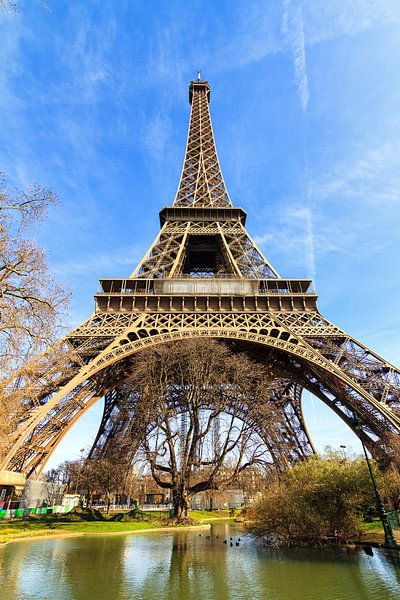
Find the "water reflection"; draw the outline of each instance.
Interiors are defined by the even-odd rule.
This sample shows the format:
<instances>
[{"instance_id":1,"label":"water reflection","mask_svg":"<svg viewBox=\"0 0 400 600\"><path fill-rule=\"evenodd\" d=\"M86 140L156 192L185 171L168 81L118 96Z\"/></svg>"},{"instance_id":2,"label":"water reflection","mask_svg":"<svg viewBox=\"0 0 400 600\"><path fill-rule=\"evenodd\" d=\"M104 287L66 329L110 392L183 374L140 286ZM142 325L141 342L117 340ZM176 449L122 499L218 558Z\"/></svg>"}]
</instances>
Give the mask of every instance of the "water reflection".
<instances>
[{"instance_id":1,"label":"water reflection","mask_svg":"<svg viewBox=\"0 0 400 600\"><path fill-rule=\"evenodd\" d=\"M2 600L28 600L32 599L73 600L111 599L176 600L191 598L203 600L269 600L392 600L400 598L400 561L398 555L374 551L374 556L368 556L361 550L276 550L265 548L244 534L242 530L219 524L210 531L177 531L165 534L149 533L126 536L88 537L15 543L0 549L0 594ZM229 543L230 536L234 538L232 548ZM241 537L239 546L234 542Z\"/></svg>"}]
</instances>

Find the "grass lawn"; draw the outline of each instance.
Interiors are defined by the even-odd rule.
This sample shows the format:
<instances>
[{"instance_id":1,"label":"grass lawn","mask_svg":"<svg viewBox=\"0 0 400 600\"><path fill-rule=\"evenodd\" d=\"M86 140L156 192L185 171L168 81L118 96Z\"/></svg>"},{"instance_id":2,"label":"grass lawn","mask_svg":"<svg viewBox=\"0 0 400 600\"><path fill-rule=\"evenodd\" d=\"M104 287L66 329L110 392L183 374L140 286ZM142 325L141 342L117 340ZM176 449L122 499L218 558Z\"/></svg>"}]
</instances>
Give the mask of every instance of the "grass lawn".
<instances>
[{"instance_id":1,"label":"grass lawn","mask_svg":"<svg viewBox=\"0 0 400 600\"><path fill-rule=\"evenodd\" d=\"M230 518L230 511L228 510L209 511L203 510L194 510L190 512L190 517L194 519L200 521L205 521L217 519L226 519Z\"/></svg>"},{"instance_id":2,"label":"grass lawn","mask_svg":"<svg viewBox=\"0 0 400 600\"><path fill-rule=\"evenodd\" d=\"M0 523L0 543L8 542L12 539L24 537L34 537L50 535L61 535L75 533L104 533L141 530L151 529L160 526L158 522L121 522L93 521L89 522L81 521L77 522L59 521L48 522L44 519L39 521L23 520L7 523Z\"/></svg>"},{"instance_id":3,"label":"grass lawn","mask_svg":"<svg viewBox=\"0 0 400 600\"><path fill-rule=\"evenodd\" d=\"M363 530L364 532L368 532L383 531L382 524L380 520L381 519L375 519L372 521L363 523Z\"/></svg>"},{"instance_id":4,"label":"grass lawn","mask_svg":"<svg viewBox=\"0 0 400 600\"><path fill-rule=\"evenodd\" d=\"M0 544L15 539L29 537L35 537L53 535L61 535L77 533L88 534L128 532L132 531L149 530L166 526L165 519L165 513L156 512L142 513L137 520L127 518L126 514L121 514L124 520L109 520L117 517L115 513L105 516L105 520L86 520L69 514L51 515L13 520L0 520ZM190 516L202 525L217 519L229 519L229 511L191 511Z\"/></svg>"},{"instance_id":5,"label":"grass lawn","mask_svg":"<svg viewBox=\"0 0 400 600\"><path fill-rule=\"evenodd\" d=\"M375 519L372 521L363 523L362 529L363 531L361 540L364 542L379 543L384 543L384 533L382 525L380 519ZM393 532L396 540L399 545L400 543L400 529L394 529Z\"/></svg>"}]
</instances>

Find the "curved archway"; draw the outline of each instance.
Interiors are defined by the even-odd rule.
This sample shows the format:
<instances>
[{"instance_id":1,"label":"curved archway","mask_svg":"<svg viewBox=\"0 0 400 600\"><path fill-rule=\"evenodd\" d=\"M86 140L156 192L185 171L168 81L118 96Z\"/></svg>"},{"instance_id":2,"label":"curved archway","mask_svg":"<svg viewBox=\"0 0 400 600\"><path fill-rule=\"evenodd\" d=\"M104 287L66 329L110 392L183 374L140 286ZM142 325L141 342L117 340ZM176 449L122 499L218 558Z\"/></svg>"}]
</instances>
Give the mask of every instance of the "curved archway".
<instances>
[{"instance_id":1,"label":"curved archway","mask_svg":"<svg viewBox=\"0 0 400 600\"><path fill-rule=\"evenodd\" d=\"M351 417L353 413L362 413L366 407L370 418L369 426L371 433L377 435L378 441L365 434L365 440L371 450L378 452L381 441L383 425L391 424L393 428L397 428L400 420L396 413L380 403L347 374L320 354L302 339L291 334L288 339L282 339L282 334L288 332L283 328L272 327L268 330L263 326L262 333L246 329L206 328L174 328L170 331L161 333L154 328L150 330L140 329L141 335L132 330L108 346L90 363L84 366L71 380L34 412L19 433L19 437L11 449L6 462L8 468L24 470L31 475L40 473L42 466L65 433L86 409L91 398L95 395L99 397L112 388L112 376L125 360L146 347L186 338L207 336L215 339L235 341L248 344L277 353L281 357L291 357L285 366L289 366L298 386L305 387L326 403L351 426ZM38 442L39 434L46 444Z\"/></svg>"}]
</instances>

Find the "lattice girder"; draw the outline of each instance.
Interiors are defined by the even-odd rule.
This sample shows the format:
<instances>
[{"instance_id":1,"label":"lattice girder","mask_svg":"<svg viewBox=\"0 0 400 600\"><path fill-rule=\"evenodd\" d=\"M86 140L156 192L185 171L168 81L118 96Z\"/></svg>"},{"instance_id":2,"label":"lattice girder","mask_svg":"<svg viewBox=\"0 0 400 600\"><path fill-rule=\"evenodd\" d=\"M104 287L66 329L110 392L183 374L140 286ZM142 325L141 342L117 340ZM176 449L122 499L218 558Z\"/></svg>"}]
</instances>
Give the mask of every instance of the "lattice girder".
<instances>
[{"instance_id":1,"label":"lattice girder","mask_svg":"<svg viewBox=\"0 0 400 600\"><path fill-rule=\"evenodd\" d=\"M183 274L183 266L188 252L189 242L192 236L213 236L227 256L226 264L228 268L224 274L230 273L234 276L253 279L274 278L278 277L278 273L266 259L243 226L240 221L226 222L205 222L189 221L184 224L166 221L148 252L131 275L132 278L169 278L178 277Z\"/></svg>"},{"instance_id":2,"label":"lattice girder","mask_svg":"<svg viewBox=\"0 0 400 600\"><path fill-rule=\"evenodd\" d=\"M277 379L271 387L270 395L264 402L267 418L263 412L263 406L259 405L257 411L249 406L243 405L241 414L235 409L235 414L251 426L264 442L269 451L272 462L277 469L284 470L295 462L308 456L314 451L303 422L299 405L300 401L299 390L286 380ZM97 436L90 453L90 457L122 456L129 462L133 462L144 432L155 427L151 420L145 423L142 414L136 414L137 406L140 406L140 397L136 396L134 401L130 401L129 394L114 391L106 397L103 417L101 427L101 435Z\"/></svg>"},{"instance_id":3,"label":"lattice girder","mask_svg":"<svg viewBox=\"0 0 400 600\"><path fill-rule=\"evenodd\" d=\"M250 342L272 349L291 358L290 368L297 378L297 383L303 387L325 393L323 400L337 409L339 400L348 412L354 412L362 416L371 432L378 440L369 439L370 446L379 445L387 428L400 432L400 413L398 406L400 391L398 380L393 377L384 401L375 398L357 379L353 379L347 366L350 358L346 358L346 371L336 364L336 356L324 356L319 349L313 347L316 337L307 335L312 329L312 322L318 328L325 327L332 333L317 338L333 341L338 339L349 340L347 335L338 336L338 329L318 315L297 315L295 320L290 314L290 325L285 325L285 315L265 314L149 314L131 315L124 321L125 327L120 329L120 334L88 364L83 365L78 373L59 391L49 396L43 405L27 411L26 418L20 426L12 449L6 463L15 466L21 464L20 448L24 449L28 442L37 449L40 443L33 443L31 439L41 431L53 431L52 419L60 420L57 410L62 410L64 397L73 396L85 382L90 382L93 378L117 365L121 365L126 358L146 347L188 337L201 336ZM93 392L98 398L108 390L104 383ZM46 447L54 448L47 432L45 436ZM88 395L80 409L83 413L92 395ZM112 320L107 314L107 338L109 334ZM367 356L377 362L379 357L371 352ZM78 327L73 334L81 338L82 332ZM400 372L390 365L397 378ZM357 354L357 371L361 355ZM357 342L352 340L352 347L358 347ZM64 420L65 428L69 428L68 420ZM71 409L71 419L76 414ZM116 323L121 315L115 315ZM385 367L389 364L380 359ZM84 327L91 325L89 320ZM98 322L95 328L102 327Z\"/></svg>"},{"instance_id":4,"label":"lattice girder","mask_svg":"<svg viewBox=\"0 0 400 600\"><path fill-rule=\"evenodd\" d=\"M174 202L174 206L231 206L231 202L224 182L217 154L209 108L209 102L210 90L207 82L192 82L190 92L192 106L186 150L182 172L178 189Z\"/></svg>"}]
</instances>

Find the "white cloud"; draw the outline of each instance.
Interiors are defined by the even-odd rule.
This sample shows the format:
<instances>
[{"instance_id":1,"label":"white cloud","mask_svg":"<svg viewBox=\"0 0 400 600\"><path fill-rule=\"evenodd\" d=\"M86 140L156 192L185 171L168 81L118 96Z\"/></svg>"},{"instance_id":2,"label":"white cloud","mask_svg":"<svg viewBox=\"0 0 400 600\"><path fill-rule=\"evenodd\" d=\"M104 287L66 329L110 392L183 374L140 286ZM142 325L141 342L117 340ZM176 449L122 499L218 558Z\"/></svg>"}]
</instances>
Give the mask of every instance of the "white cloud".
<instances>
[{"instance_id":1,"label":"white cloud","mask_svg":"<svg viewBox=\"0 0 400 600\"><path fill-rule=\"evenodd\" d=\"M282 209L281 216L272 224L273 230L262 235L254 236L255 241L268 255L271 248L276 249L276 252L283 257L283 263L286 263L286 271L288 265L295 267L301 267L302 271L306 270L306 275L314 280L316 276L316 241L314 231L313 215L311 207L303 204L288 204L286 208Z\"/></svg>"},{"instance_id":2,"label":"white cloud","mask_svg":"<svg viewBox=\"0 0 400 600\"><path fill-rule=\"evenodd\" d=\"M91 19L85 12L84 6L77 8L71 7L68 20L72 25L67 46L64 38L56 40L58 52L61 62L67 70L64 87L52 90L59 100L62 93L67 101L72 102L79 98L79 103L83 100L92 102L96 99L98 92L98 85L112 78L110 57L116 38L116 24L109 12L104 19L104 15L100 15L95 28Z\"/></svg>"},{"instance_id":3,"label":"white cloud","mask_svg":"<svg viewBox=\"0 0 400 600\"><path fill-rule=\"evenodd\" d=\"M23 27L21 19L15 18L11 15L1 17L0 12L0 35L1 39L0 50L0 100L1 106L7 106L11 101L16 102L19 107L22 102L11 93L11 79L20 72L21 68L16 58L19 54L20 44L23 34Z\"/></svg>"},{"instance_id":4,"label":"white cloud","mask_svg":"<svg viewBox=\"0 0 400 600\"><path fill-rule=\"evenodd\" d=\"M122 267L129 267L128 271L132 271L144 254L145 250L137 246L128 246L119 248L107 250L107 252L96 253L85 257L83 260L78 258L71 261L59 262L52 266L65 277L93 273L98 275L100 273L110 273L114 275L116 270ZM128 272L124 276L128 277Z\"/></svg>"},{"instance_id":5,"label":"white cloud","mask_svg":"<svg viewBox=\"0 0 400 600\"><path fill-rule=\"evenodd\" d=\"M363 203L375 204L379 203L380 206L400 204L400 145L396 139L383 142L374 147L358 151L354 159L340 162L329 171L320 175L319 180L315 184L314 193L320 199L326 199L339 196L343 198L350 196L362 199Z\"/></svg>"},{"instance_id":6,"label":"white cloud","mask_svg":"<svg viewBox=\"0 0 400 600\"><path fill-rule=\"evenodd\" d=\"M147 148L154 159L161 160L164 158L164 151L171 133L170 119L164 111L160 111L150 120L147 115L144 128L143 126L142 141Z\"/></svg>"},{"instance_id":7,"label":"white cloud","mask_svg":"<svg viewBox=\"0 0 400 600\"><path fill-rule=\"evenodd\" d=\"M282 25L282 32L288 41L292 51L294 68L294 77L301 105L304 111L307 109L309 97L308 81L306 67L306 60L305 43L303 21L302 8L298 0L283 0L284 6Z\"/></svg>"},{"instance_id":8,"label":"white cloud","mask_svg":"<svg viewBox=\"0 0 400 600\"><path fill-rule=\"evenodd\" d=\"M346 36L355 36L369 29L374 29L386 24L400 24L400 2L396 0L331 0L327 1L305 0L282 0L282 11L277 10L277 3L255 2L237 2L234 13L236 24L234 39L225 36L224 26L221 27L220 35L216 37L218 41L218 52L212 44L204 48L205 61L211 63L216 71L234 68L261 61L268 55L290 51L293 55L296 84L303 109L307 106L309 97L308 81L306 67L306 48L327 41ZM281 32L284 38L277 33L277 22L281 18Z\"/></svg>"},{"instance_id":9,"label":"white cloud","mask_svg":"<svg viewBox=\"0 0 400 600\"><path fill-rule=\"evenodd\" d=\"M237 25L234 36L228 36L224 43L220 44L219 54L217 69L241 66L260 61L268 55L273 54L284 50L284 45L276 29L275 24L277 20L276 7L273 3L264 3L246 2L236 6L236 10L234 14ZM222 29L221 36L225 33Z\"/></svg>"},{"instance_id":10,"label":"white cloud","mask_svg":"<svg viewBox=\"0 0 400 600\"><path fill-rule=\"evenodd\" d=\"M271 233L264 233L266 234L253 236L253 238L255 242L258 246L265 246L271 244L274 240L274 235Z\"/></svg>"},{"instance_id":11,"label":"white cloud","mask_svg":"<svg viewBox=\"0 0 400 600\"><path fill-rule=\"evenodd\" d=\"M345 0L331 0L327 2L315 2L315 0L301 0L304 20L307 45L312 45L345 36L354 36L369 29L376 28L384 24L400 24L400 3L396 0L353 0L349 2Z\"/></svg>"},{"instance_id":12,"label":"white cloud","mask_svg":"<svg viewBox=\"0 0 400 600\"><path fill-rule=\"evenodd\" d=\"M291 223L293 228L298 232L296 244L302 244L307 272L312 279L315 279L316 275L316 264L315 245L313 219L312 211L309 206L291 206L287 208L284 218L286 223Z\"/></svg>"}]
</instances>

